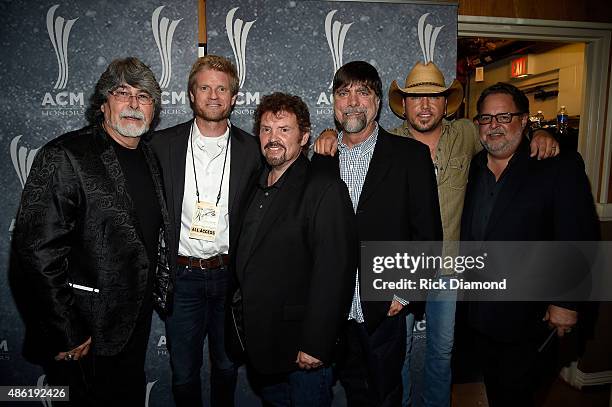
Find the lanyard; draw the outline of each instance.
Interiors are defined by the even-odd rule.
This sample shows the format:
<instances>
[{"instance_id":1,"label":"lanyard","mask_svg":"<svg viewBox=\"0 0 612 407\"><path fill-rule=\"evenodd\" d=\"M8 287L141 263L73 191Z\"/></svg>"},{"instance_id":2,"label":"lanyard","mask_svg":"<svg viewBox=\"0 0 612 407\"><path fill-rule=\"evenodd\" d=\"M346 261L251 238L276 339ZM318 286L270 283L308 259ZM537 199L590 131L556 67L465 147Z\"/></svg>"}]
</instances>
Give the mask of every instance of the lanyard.
<instances>
[{"instance_id":1,"label":"lanyard","mask_svg":"<svg viewBox=\"0 0 612 407\"><path fill-rule=\"evenodd\" d=\"M195 165L193 142L193 128L196 124L195 119L190 129L190 143L191 147L192 163L194 174L197 201L199 204L200 199L197 176L197 173ZM225 170L229 144L230 138L230 134L228 134L226 145L223 165L219 189L215 206L218 206L221 196L223 179Z\"/></svg>"}]
</instances>

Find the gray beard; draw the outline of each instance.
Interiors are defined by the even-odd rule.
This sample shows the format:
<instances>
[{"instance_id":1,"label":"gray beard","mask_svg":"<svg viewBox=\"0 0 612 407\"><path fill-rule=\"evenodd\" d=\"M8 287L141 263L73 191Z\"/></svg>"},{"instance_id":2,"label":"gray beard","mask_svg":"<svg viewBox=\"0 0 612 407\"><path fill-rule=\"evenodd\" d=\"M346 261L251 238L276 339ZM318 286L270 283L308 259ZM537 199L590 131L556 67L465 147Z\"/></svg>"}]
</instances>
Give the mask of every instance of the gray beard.
<instances>
[{"instance_id":1,"label":"gray beard","mask_svg":"<svg viewBox=\"0 0 612 407\"><path fill-rule=\"evenodd\" d=\"M121 124L115 125L109 123L111 127L119 134L122 136L130 138L138 138L145 134L149 130L149 126L145 124L145 125L139 127L135 125L131 124L126 126L122 126Z\"/></svg>"},{"instance_id":2,"label":"gray beard","mask_svg":"<svg viewBox=\"0 0 612 407\"><path fill-rule=\"evenodd\" d=\"M341 123L343 130L348 133L358 133L366 128L367 122L365 116L357 118L348 119Z\"/></svg>"}]
</instances>

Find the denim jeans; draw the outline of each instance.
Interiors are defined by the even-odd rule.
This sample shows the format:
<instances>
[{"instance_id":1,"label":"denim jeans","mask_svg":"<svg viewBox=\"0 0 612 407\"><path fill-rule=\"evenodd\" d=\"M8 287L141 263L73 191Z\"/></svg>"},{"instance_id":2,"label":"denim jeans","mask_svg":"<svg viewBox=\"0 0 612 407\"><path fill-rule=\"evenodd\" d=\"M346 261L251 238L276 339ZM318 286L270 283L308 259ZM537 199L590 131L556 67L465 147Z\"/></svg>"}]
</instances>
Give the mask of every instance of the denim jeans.
<instances>
[{"instance_id":1,"label":"denim jeans","mask_svg":"<svg viewBox=\"0 0 612 407\"><path fill-rule=\"evenodd\" d=\"M331 406L332 398L333 375L331 367L323 367L313 370L299 370L272 380L261 375L257 376L259 381L262 381L259 392L264 402L264 406L287 407L326 407Z\"/></svg>"},{"instance_id":2,"label":"denim jeans","mask_svg":"<svg viewBox=\"0 0 612 407\"><path fill-rule=\"evenodd\" d=\"M194 269L184 266L177 271L173 308L173 313L166 318L167 343L172 370L172 389L176 405L202 406L202 397L200 372L203 364L203 348L205 339L208 338L211 367L210 389L211 389L211 406L233 406L237 375L237 367L228 357L225 351L224 336L224 322L226 290L228 278L226 267L206 270Z\"/></svg>"},{"instance_id":3,"label":"denim jeans","mask_svg":"<svg viewBox=\"0 0 612 407\"><path fill-rule=\"evenodd\" d=\"M411 354L413 335L414 315L410 314L406 317L407 325L407 341L406 356L402 372L402 379L404 391L402 405L406 407L410 405L428 407L449 407L452 380L451 373L451 360L454 337L454 330L457 292L453 290L432 290L428 295L425 311L426 319L426 345L424 367L421 378L415 378L411 369ZM413 394L415 383L422 379L421 394Z\"/></svg>"}]
</instances>

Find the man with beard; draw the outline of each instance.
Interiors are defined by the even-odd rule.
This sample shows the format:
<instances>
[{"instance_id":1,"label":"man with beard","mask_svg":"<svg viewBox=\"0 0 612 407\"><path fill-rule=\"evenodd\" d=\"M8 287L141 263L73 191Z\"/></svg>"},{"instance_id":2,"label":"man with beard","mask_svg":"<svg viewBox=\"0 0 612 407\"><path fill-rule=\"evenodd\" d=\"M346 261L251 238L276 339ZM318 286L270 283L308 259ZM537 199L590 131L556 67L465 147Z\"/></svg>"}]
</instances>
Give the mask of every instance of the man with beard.
<instances>
[{"instance_id":1,"label":"man with beard","mask_svg":"<svg viewBox=\"0 0 612 407\"><path fill-rule=\"evenodd\" d=\"M477 153L482 150L476 126L468 119L449 121L444 118L453 115L462 104L463 92L461 84L455 79L447 88L442 73L432 61L426 64L418 62L408 74L403 89L394 80L389 89L389 105L396 115L405 120L402 126L392 131L397 134L413 138L428 146L435 167L444 238L444 255L457 255L457 245L452 243L460 239L460 224L470 160ZM456 292L449 290L433 290L429 293L425 311L427 322L427 335L421 399L424 407L450 407L451 379L451 355L453 346L456 303ZM530 154L539 158L547 158L558 154L558 142L543 129L535 133L530 146ZM403 370L404 396L403 406L410 405L413 381L410 375L410 364L414 315L410 313L407 317L408 352ZM444 269L440 271L440 278L450 278L455 271Z\"/></svg>"},{"instance_id":2,"label":"man with beard","mask_svg":"<svg viewBox=\"0 0 612 407\"><path fill-rule=\"evenodd\" d=\"M208 336L211 367L211 405L216 406L233 406L237 375L236 365L229 359L224 347L224 324L226 289L230 275L228 250L233 247L237 234L236 214L250 178L256 175L261 167L257 139L231 124L229 118L237 97L239 83L235 67L228 59L213 55L208 55L197 60L190 71L188 88L194 119L154 134L153 146L162 167L168 207L173 225L169 247L171 264L175 266L177 272L171 276L175 286L174 300L168 299L169 310L165 322L172 372L172 386L175 403L179 406L201 406L202 402L200 373L203 362L203 343Z\"/></svg>"},{"instance_id":3,"label":"man with beard","mask_svg":"<svg viewBox=\"0 0 612 407\"><path fill-rule=\"evenodd\" d=\"M331 387L333 383L331 368L334 345L348 313L357 258L357 244L351 202L345 185L334 172L314 171L301 149L308 142L310 131L310 118L307 106L299 97L280 93L273 93L262 98L255 114L254 132L260 135L261 150L267 163L250 195L250 202L246 205L236 252L236 275L240 289L232 298L242 297L242 306L233 307L233 321L242 321L237 330L246 351L248 366L256 388L268 406L330 406L332 399Z\"/></svg>"},{"instance_id":4,"label":"man with beard","mask_svg":"<svg viewBox=\"0 0 612 407\"><path fill-rule=\"evenodd\" d=\"M24 354L28 359L43 366L49 384L69 386L71 405L110 405L120 401L125 405L142 405L145 401L145 382L144 366L154 301L165 298L166 292L153 290L160 288L155 265L166 257L158 252L158 242L170 228L163 194L161 178L152 149L142 139L159 113L161 105L161 90L151 70L136 58L114 60L98 80L89 110L90 126L62 135L43 146L34 159L23 193L12 241L13 283L15 298L26 323ZM167 272L166 266L157 273Z\"/></svg>"},{"instance_id":5,"label":"man with beard","mask_svg":"<svg viewBox=\"0 0 612 407\"><path fill-rule=\"evenodd\" d=\"M599 239L599 229L592 195L582 159L577 152L567 152L549 160L539 161L530 158L529 147L524 136L528 124L529 102L524 93L510 84L498 83L484 90L477 103L478 114L474 121L479 126L480 140L485 149L473 158L470 170L461 227L461 240L480 241L593 241ZM489 405L493 407L506 406L532 406L534 402L534 391L547 370L554 362L546 359L543 344L553 329L559 337L570 331L578 319L577 304L568 302L547 303L538 299L534 302L525 301L505 302L473 302L469 304L469 322L476 332L476 344L482 364ZM553 273L547 284L582 271L576 258L565 250L554 254L547 264L556 260L554 270L547 270L547 266L525 272L534 280L520 281L527 286L539 276Z\"/></svg>"},{"instance_id":6,"label":"man with beard","mask_svg":"<svg viewBox=\"0 0 612 407\"><path fill-rule=\"evenodd\" d=\"M358 237L360 241L437 241L443 239L433 165L426 146L411 139L393 136L380 127L377 122L382 94L382 84L376 68L363 61L355 61L344 65L335 74L333 84L335 118L342 130L337 139L339 154L335 165L348 188L358 223ZM354 295L346 335L346 356L339 365L341 382L346 390L348 405L371 406L400 406L402 394L401 372L406 346L406 327L404 314L400 312L407 301L396 297L386 302L373 302L361 301L359 277L356 272ZM322 157L316 154L313 158L313 166L321 165Z\"/></svg>"},{"instance_id":7,"label":"man with beard","mask_svg":"<svg viewBox=\"0 0 612 407\"><path fill-rule=\"evenodd\" d=\"M393 80L388 92L390 109L399 117L405 120L402 126L394 129L392 133L418 140L428 147L435 170L444 238L448 242L459 241L460 224L470 159L482 149L479 140L477 127L470 121L466 119L449 121L444 118L454 114L462 103L463 91L460 83L455 79L450 86L446 86L442 72L431 62L424 64L418 61L408 74L403 89ZM453 346L456 300L456 292L432 290L426 303L427 337L423 381L421 398L425 407L448 407L450 403L451 383L451 354ZM402 405L407 406L411 403L414 378L410 376L410 365L413 329L415 317L411 312L407 317L407 354L402 373L404 390ZM546 131L540 130L535 133L530 146L532 156L538 154L539 159L558 155L558 144ZM323 134L315 144L315 152L335 149L335 136L332 132ZM456 247L448 243L443 247L446 255L456 254ZM450 278L453 270L441 270L442 278Z\"/></svg>"}]
</instances>

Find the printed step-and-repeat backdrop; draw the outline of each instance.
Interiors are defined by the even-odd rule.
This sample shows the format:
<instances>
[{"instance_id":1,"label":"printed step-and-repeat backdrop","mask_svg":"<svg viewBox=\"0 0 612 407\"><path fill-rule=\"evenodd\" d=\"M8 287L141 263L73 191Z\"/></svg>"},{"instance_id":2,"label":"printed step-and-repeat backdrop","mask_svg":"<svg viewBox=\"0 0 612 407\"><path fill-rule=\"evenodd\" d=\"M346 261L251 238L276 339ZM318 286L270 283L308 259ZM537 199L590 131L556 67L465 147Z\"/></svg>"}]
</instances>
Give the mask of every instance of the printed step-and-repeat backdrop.
<instances>
[{"instance_id":1,"label":"printed step-and-repeat backdrop","mask_svg":"<svg viewBox=\"0 0 612 407\"><path fill-rule=\"evenodd\" d=\"M97 79L113 59L132 55L140 58L152 68L163 90L160 129L188 120L192 117L186 86L189 69L197 57L198 3L194 0L103 2L91 0L37 1L6 1L0 8L0 28L3 53L0 63L0 83L2 87L0 118L0 151L4 152L0 177L0 259L4 271L0 275L0 385L33 385L45 383L41 369L21 357L23 326L14 304L7 279L10 239L20 195L32 161L39 147L56 136L86 125L84 114ZM252 126L252 115L262 96L277 90L301 96L310 108L314 135L324 128L333 126L331 83L335 71L346 62L363 59L377 68L383 81L384 96L381 126L395 128L401 121L389 110L386 91L394 78L402 85L409 70L418 61L434 61L442 70L448 84L455 78L457 27L457 5L367 2L259 0L208 1L207 5L208 51L231 59L238 68L241 88L232 117L234 124L250 132ZM148 406L167 406L172 404L169 363L163 324L155 315L147 356ZM240 373L237 403L242 406L261 405L251 391L243 368ZM203 390L208 397L208 361L204 361ZM418 323L415 328L416 339L424 337L425 323ZM335 405L345 405L342 391L337 385ZM50 407L52 402L44 399L41 404ZM417 356L422 343L416 343Z\"/></svg>"}]
</instances>

